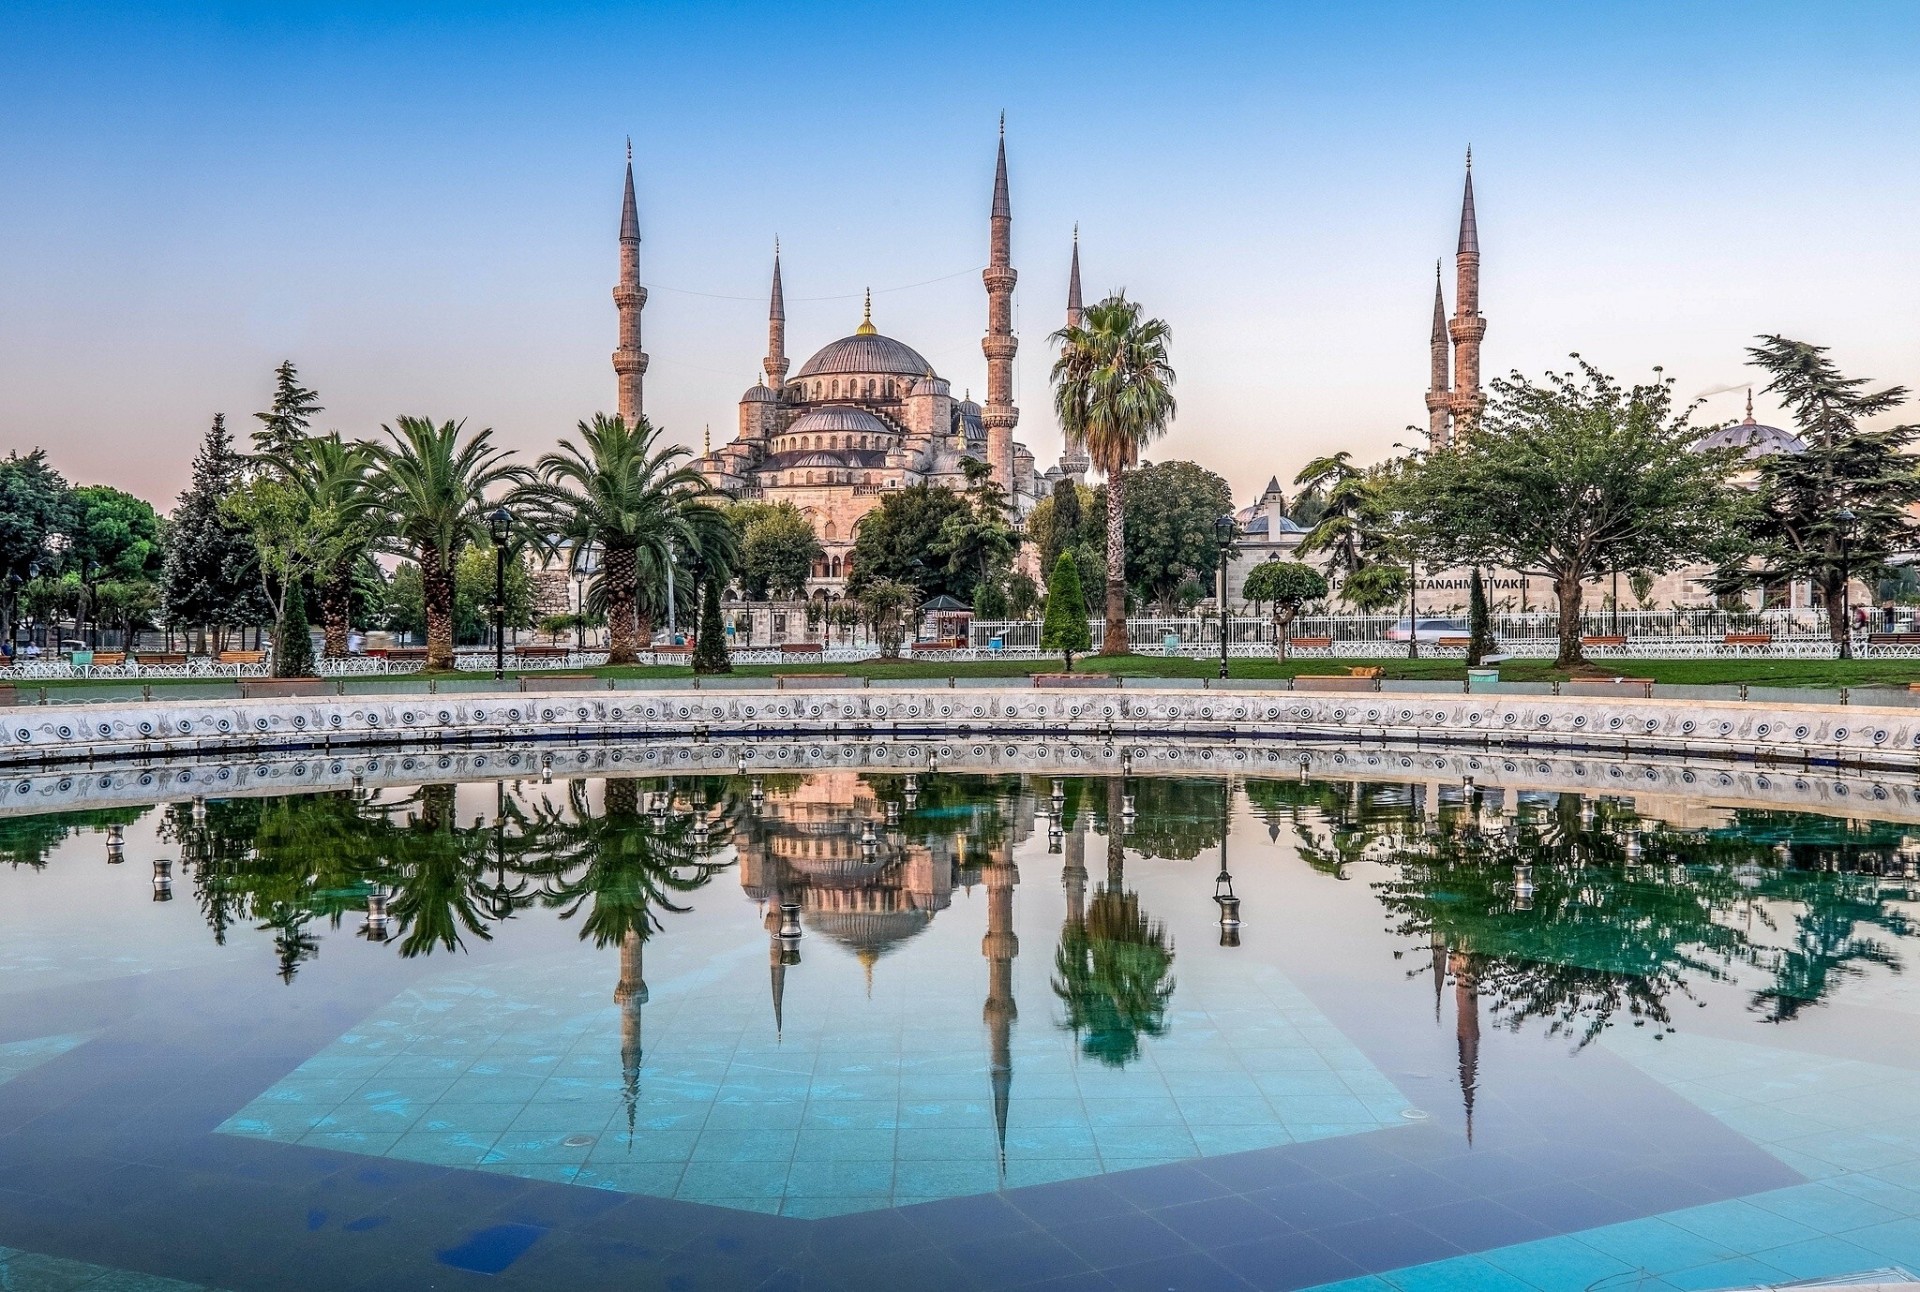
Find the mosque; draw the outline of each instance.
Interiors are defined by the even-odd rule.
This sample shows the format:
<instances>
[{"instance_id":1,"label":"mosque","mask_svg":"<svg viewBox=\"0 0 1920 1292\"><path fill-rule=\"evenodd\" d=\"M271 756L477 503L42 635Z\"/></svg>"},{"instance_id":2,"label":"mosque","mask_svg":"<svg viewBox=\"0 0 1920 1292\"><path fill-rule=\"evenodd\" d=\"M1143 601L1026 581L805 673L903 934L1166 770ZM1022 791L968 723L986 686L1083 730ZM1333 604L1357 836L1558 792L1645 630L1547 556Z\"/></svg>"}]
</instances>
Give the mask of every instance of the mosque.
<instances>
[{"instance_id":1,"label":"mosque","mask_svg":"<svg viewBox=\"0 0 1920 1292\"><path fill-rule=\"evenodd\" d=\"M1083 480L1090 466L1084 454L1068 453L1056 465L1037 470L1033 452L1012 437L1020 415L1013 401L1013 362L1019 343L1012 326L1011 207L1003 120L997 154L989 220L989 263L983 274L987 300L985 405L953 395L952 383L910 345L880 332L873 322L871 293L858 328L821 348L789 375L785 307L778 247L772 269L767 346L759 377L740 399L737 436L693 463L710 485L739 498L791 503L810 519L824 549L810 591L838 592L845 586L856 525L889 492L919 483L965 488L964 460L984 461L1022 518L1063 479ZM640 415L648 357L641 348L641 314L648 294L638 281L639 223L629 155L620 231L620 278L613 293L619 316L619 345L613 355L620 415L630 420ZM1077 322L1081 303L1076 236L1067 307L1068 322Z\"/></svg>"}]
</instances>

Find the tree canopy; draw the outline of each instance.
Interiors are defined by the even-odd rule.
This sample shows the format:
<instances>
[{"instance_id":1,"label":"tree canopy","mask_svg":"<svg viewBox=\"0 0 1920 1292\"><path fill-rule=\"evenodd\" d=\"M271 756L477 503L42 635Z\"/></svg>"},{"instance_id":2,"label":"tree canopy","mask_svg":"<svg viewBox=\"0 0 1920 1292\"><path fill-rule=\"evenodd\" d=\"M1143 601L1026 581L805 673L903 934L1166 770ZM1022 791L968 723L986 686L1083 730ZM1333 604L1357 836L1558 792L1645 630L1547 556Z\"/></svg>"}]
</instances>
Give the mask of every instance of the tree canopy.
<instances>
[{"instance_id":1,"label":"tree canopy","mask_svg":"<svg viewBox=\"0 0 1920 1292\"><path fill-rule=\"evenodd\" d=\"M180 495L171 523L162 580L163 616L175 625L251 625L265 622L271 615L260 580L258 554L246 523L227 514L223 503L241 487L245 475L243 459L235 452L222 415L216 415L194 460L190 487Z\"/></svg>"},{"instance_id":2,"label":"tree canopy","mask_svg":"<svg viewBox=\"0 0 1920 1292\"><path fill-rule=\"evenodd\" d=\"M1141 599L1155 603L1163 613L1175 613L1210 592L1221 554L1215 521L1233 511L1232 489L1222 477L1190 461L1172 461L1145 465L1129 472L1124 503L1126 579Z\"/></svg>"},{"instance_id":3,"label":"tree canopy","mask_svg":"<svg viewBox=\"0 0 1920 1292\"><path fill-rule=\"evenodd\" d=\"M736 502L727 509L728 517L740 537L739 581L744 595L752 600L795 598L803 595L815 564L825 553L811 522L793 503L784 500L776 503L750 501Z\"/></svg>"}]
</instances>

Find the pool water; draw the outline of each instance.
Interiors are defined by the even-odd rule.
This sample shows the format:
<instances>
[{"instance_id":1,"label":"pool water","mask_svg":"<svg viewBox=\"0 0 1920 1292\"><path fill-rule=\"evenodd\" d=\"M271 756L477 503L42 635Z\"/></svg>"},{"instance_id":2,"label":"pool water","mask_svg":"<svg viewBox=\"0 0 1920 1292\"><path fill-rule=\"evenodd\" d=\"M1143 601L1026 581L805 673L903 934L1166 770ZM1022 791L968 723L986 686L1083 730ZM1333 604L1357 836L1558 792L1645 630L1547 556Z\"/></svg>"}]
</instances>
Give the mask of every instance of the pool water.
<instances>
[{"instance_id":1,"label":"pool water","mask_svg":"<svg viewBox=\"0 0 1920 1292\"><path fill-rule=\"evenodd\" d=\"M350 790L0 815L0 1288L942 1288L1733 1288L1920 1265L1920 991L1911 985L1920 829L1891 798L1861 796L1849 817L1781 810L1745 797L1605 796L1444 783L1182 776L1068 777L795 769L775 774L363 783Z\"/></svg>"}]
</instances>

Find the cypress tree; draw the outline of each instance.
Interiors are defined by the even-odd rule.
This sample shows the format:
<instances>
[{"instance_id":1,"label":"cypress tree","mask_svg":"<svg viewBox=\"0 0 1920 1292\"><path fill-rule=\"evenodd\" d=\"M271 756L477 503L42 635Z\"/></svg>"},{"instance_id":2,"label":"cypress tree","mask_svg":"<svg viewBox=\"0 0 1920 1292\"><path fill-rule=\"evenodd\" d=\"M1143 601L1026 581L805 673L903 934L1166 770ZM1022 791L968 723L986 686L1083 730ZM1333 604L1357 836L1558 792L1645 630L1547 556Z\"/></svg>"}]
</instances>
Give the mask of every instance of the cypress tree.
<instances>
[{"instance_id":1,"label":"cypress tree","mask_svg":"<svg viewBox=\"0 0 1920 1292\"><path fill-rule=\"evenodd\" d=\"M1062 552L1049 576L1047 602L1040 643L1042 650L1060 650L1064 654L1066 671L1071 673L1074 654L1088 649L1092 643L1085 602L1076 564L1070 553Z\"/></svg>"},{"instance_id":2,"label":"cypress tree","mask_svg":"<svg viewBox=\"0 0 1920 1292\"><path fill-rule=\"evenodd\" d=\"M296 579L289 584L284 600L282 615L276 630L273 660L273 676L281 678L309 677L315 673L315 663L308 619L301 582Z\"/></svg>"},{"instance_id":3,"label":"cypress tree","mask_svg":"<svg viewBox=\"0 0 1920 1292\"><path fill-rule=\"evenodd\" d=\"M1477 566L1473 569L1470 588L1469 635L1467 650L1467 664L1471 667L1478 666L1494 646L1490 614L1481 571Z\"/></svg>"},{"instance_id":4,"label":"cypress tree","mask_svg":"<svg viewBox=\"0 0 1920 1292\"><path fill-rule=\"evenodd\" d=\"M697 675L731 673L732 667L726 644L721 614L719 579L710 578L704 583L696 644L691 665Z\"/></svg>"},{"instance_id":5,"label":"cypress tree","mask_svg":"<svg viewBox=\"0 0 1920 1292\"><path fill-rule=\"evenodd\" d=\"M175 626L256 625L272 617L261 583L258 554L248 530L224 516L221 503L243 484L244 463L234 449L222 415L216 415L192 466L191 486L181 494L168 531L168 546L161 578L164 622Z\"/></svg>"}]
</instances>

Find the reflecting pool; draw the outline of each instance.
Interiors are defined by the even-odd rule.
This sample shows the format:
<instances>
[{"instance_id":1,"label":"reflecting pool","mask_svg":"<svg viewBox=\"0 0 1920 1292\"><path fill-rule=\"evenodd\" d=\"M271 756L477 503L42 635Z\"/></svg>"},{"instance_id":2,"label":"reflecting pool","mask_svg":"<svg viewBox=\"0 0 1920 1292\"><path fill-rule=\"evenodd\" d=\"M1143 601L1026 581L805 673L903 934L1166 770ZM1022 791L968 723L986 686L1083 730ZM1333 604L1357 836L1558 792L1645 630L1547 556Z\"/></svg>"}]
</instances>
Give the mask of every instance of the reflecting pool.
<instances>
[{"instance_id":1,"label":"reflecting pool","mask_svg":"<svg viewBox=\"0 0 1920 1292\"><path fill-rule=\"evenodd\" d=\"M929 1288L1732 1288L1920 1265L1920 993L1914 987L1920 819L1905 788L1604 763L1350 768L1216 775L1143 751L1122 776L953 771L917 753L883 769L798 757L763 772L706 766L669 776L540 757L336 767L338 788L285 794L265 764L227 785L197 770L21 781L7 801L65 806L0 815L0 1288L924 1287Z\"/></svg>"}]
</instances>

